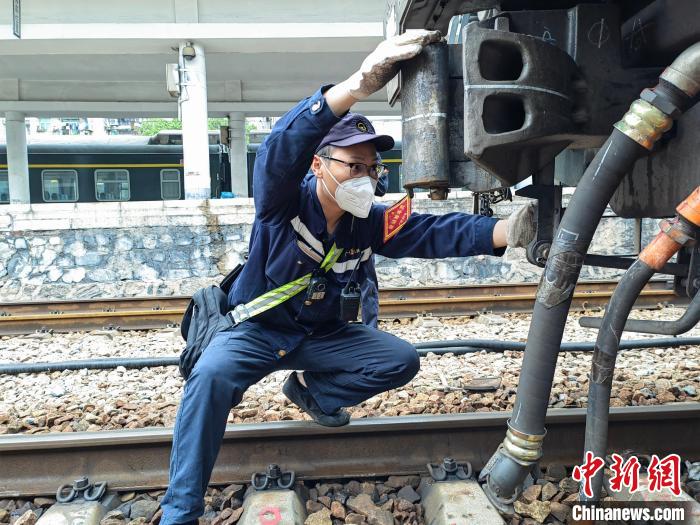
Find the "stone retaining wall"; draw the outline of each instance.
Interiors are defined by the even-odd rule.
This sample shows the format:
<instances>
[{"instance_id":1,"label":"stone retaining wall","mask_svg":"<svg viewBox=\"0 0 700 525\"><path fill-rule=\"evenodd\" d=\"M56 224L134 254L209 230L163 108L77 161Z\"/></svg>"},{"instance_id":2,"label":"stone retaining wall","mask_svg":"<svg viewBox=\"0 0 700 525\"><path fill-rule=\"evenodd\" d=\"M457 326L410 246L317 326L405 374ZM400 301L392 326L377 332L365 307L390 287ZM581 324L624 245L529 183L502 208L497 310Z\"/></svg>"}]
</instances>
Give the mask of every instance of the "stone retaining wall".
<instances>
[{"instance_id":1,"label":"stone retaining wall","mask_svg":"<svg viewBox=\"0 0 700 525\"><path fill-rule=\"evenodd\" d=\"M226 200L18 205L1 206L0 211L0 301L152 295L189 294L204 285L215 281L241 261L246 250L254 216L252 199ZM503 258L483 256L434 260L408 259L394 260L376 256L376 264L381 287L537 281L541 270L527 263L522 249L509 250ZM633 222L616 218L603 219L592 248L598 253L629 254L633 249ZM414 212L440 214L471 209L471 198L467 192L458 192L445 201L433 201L418 197L414 202ZM581 276L585 279L601 279L616 276L620 272L586 267ZM497 205L495 215L504 217L521 204L517 202ZM656 233L655 225L645 223L646 238ZM387 201L395 200L398 196L386 196Z\"/></svg>"}]
</instances>

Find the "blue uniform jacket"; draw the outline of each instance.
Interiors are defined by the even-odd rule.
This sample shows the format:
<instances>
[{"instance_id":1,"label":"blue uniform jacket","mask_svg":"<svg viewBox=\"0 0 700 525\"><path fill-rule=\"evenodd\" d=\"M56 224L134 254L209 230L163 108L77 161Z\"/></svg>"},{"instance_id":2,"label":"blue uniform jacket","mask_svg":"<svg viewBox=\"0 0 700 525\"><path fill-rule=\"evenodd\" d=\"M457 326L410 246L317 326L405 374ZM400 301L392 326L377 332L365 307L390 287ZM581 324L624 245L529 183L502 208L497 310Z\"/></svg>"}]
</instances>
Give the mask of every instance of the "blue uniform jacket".
<instances>
[{"instance_id":1,"label":"blue uniform jacket","mask_svg":"<svg viewBox=\"0 0 700 525\"><path fill-rule=\"evenodd\" d=\"M266 292L295 279L318 268L326 252L333 243L344 250L341 257L324 276L329 280L325 299L304 307L304 292L253 318L251 322L262 324L277 347L281 356L297 347L306 336L320 336L337 331L345 325L339 314L340 293L357 266L353 280L362 284L368 279L375 279L371 254L377 253L390 258L412 257L437 258L482 254L500 255L504 250L493 251L492 232L497 219L460 213L449 213L441 216L413 213L399 232L384 243L384 216L387 206L375 202L367 218L362 219L345 212L332 235L327 234L325 217L316 194L316 178L306 176L317 146L333 125L339 121L325 102L322 87L312 96L300 102L279 120L270 134L258 149L254 166L253 187L256 216L251 233L248 261L229 292L230 307L250 301Z\"/></svg>"}]
</instances>

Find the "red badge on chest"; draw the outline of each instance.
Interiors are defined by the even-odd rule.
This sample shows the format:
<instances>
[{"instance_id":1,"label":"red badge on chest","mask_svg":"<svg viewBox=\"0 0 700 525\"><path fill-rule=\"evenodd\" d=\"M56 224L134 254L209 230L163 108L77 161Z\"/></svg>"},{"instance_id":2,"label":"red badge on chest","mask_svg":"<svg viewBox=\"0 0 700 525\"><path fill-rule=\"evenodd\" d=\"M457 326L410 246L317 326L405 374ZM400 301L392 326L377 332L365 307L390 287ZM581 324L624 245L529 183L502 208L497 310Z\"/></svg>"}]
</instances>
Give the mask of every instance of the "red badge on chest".
<instances>
[{"instance_id":1,"label":"red badge on chest","mask_svg":"<svg viewBox=\"0 0 700 525\"><path fill-rule=\"evenodd\" d=\"M411 213L411 200L408 195L387 209L386 210L384 216L384 244L395 235L406 223Z\"/></svg>"}]
</instances>

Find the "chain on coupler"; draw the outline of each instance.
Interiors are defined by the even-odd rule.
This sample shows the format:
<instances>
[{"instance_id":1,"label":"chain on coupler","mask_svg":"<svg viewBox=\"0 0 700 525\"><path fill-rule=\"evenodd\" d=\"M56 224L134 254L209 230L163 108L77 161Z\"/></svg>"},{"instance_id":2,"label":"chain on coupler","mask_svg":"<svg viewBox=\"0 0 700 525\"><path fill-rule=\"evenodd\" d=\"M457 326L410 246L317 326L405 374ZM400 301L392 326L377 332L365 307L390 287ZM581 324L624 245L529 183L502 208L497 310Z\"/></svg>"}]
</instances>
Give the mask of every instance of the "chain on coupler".
<instances>
[{"instance_id":1,"label":"chain on coupler","mask_svg":"<svg viewBox=\"0 0 700 525\"><path fill-rule=\"evenodd\" d=\"M283 472L278 464L270 464L265 473L254 473L251 478L251 482L254 488L259 491L266 490L292 489L295 481L295 475L294 471Z\"/></svg>"},{"instance_id":2,"label":"chain on coupler","mask_svg":"<svg viewBox=\"0 0 700 525\"><path fill-rule=\"evenodd\" d=\"M76 499L82 499L86 501L99 501L104 495L107 488L107 481L92 484L87 477L83 477L74 481L72 485L66 484L59 487L56 494L56 501L59 503L68 503Z\"/></svg>"},{"instance_id":3,"label":"chain on coupler","mask_svg":"<svg viewBox=\"0 0 700 525\"><path fill-rule=\"evenodd\" d=\"M483 192L474 192L473 195L475 207L474 212L489 217L493 216L493 210L492 205L505 201L512 201L513 199L511 189L506 187L507 188L499 188L491 191Z\"/></svg>"},{"instance_id":4,"label":"chain on coupler","mask_svg":"<svg viewBox=\"0 0 700 525\"><path fill-rule=\"evenodd\" d=\"M434 481L445 481L466 480L471 479L473 472L472 466L469 462L459 463L454 459L450 457L443 458L442 464L437 464L427 463L427 469Z\"/></svg>"}]
</instances>

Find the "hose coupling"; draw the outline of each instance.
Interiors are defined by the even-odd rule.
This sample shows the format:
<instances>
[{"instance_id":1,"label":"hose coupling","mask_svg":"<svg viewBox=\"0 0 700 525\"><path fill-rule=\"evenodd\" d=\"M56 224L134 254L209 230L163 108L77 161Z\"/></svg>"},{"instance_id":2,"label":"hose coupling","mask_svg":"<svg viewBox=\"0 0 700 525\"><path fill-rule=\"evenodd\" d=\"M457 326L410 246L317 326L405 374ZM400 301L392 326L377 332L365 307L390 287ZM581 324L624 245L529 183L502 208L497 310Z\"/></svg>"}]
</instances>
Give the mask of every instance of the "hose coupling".
<instances>
[{"instance_id":1,"label":"hose coupling","mask_svg":"<svg viewBox=\"0 0 700 525\"><path fill-rule=\"evenodd\" d=\"M671 128L673 119L645 100L638 99L631 104L627 113L614 126L618 130L650 151L654 144L663 134Z\"/></svg>"},{"instance_id":2,"label":"hose coupling","mask_svg":"<svg viewBox=\"0 0 700 525\"><path fill-rule=\"evenodd\" d=\"M526 434L514 429L509 420L507 424L508 428L505 439L502 444L504 453L517 463L524 466L530 466L537 462L543 455L543 443L546 431L540 435Z\"/></svg>"},{"instance_id":3,"label":"hose coupling","mask_svg":"<svg viewBox=\"0 0 700 525\"><path fill-rule=\"evenodd\" d=\"M676 209L678 215L682 217L697 227L700 227L700 186L698 186L684 201L680 203Z\"/></svg>"},{"instance_id":4,"label":"hose coupling","mask_svg":"<svg viewBox=\"0 0 700 525\"><path fill-rule=\"evenodd\" d=\"M696 237L693 225L677 217L672 219L665 219L660 222L660 231L681 246L689 245L695 243Z\"/></svg>"},{"instance_id":5,"label":"hose coupling","mask_svg":"<svg viewBox=\"0 0 700 525\"><path fill-rule=\"evenodd\" d=\"M543 441L547 431L540 435L532 435L523 433L513 428L509 419L506 437L481 471L478 480L483 483L482 487L489 500L498 510L506 515L512 515L514 511L513 504L518 498L522 492L523 484L528 475L532 473L543 454Z\"/></svg>"},{"instance_id":6,"label":"hose coupling","mask_svg":"<svg viewBox=\"0 0 700 525\"><path fill-rule=\"evenodd\" d=\"M668 260L684 246L693 245L697 240L698 234L697 230L700 223L700 187L697 187L677 208L677 214L676 218L661 221L659 234L649 243L639 255L639 259L653 269L659 271Z\"/></svg>"},{"instance_id":7,"label":"hose coupling","mask_svg":"<svg viewBox=\"0 0 700 525\"><path fill-rule=\"evenodd\" d=\"M688 97L693 98L700 92L700 42L696 42L680 54L662 73L660 78L672 84L677 88L684 92Z\"/></svg>"}]
</instances>

